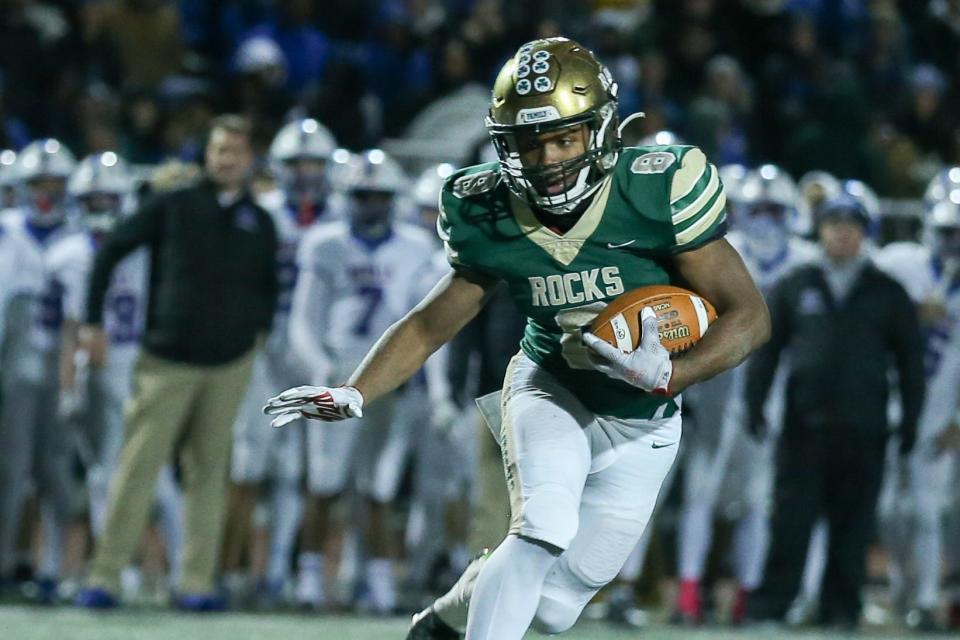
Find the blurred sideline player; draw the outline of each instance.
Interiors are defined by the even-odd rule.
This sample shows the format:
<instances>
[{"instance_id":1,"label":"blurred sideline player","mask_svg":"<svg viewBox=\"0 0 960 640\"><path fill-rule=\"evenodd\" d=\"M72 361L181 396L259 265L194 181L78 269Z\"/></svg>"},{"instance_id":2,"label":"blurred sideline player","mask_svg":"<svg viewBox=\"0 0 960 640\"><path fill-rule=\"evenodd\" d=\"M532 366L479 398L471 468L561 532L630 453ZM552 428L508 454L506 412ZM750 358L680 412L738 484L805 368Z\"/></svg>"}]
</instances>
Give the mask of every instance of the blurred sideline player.
<instances>
[{"instance_id":1,"label":"blurred sideline player","mask_svg":"<svg viewBox=\"0 0 960 640\"><path fill-rule=\"evenodd\" d=\"M704 619L701 583L711 545L714 523L717 516L734 520L732 555L737 591L731 614L731 621L738 624L744 616L748 594L759 585L768 542L768 515L772 476L772 451L769 439L759 440L747 432L742 399L744 367L739 367L697 385L687 394L693 425L685 438L684 503L678 533L678 575L680 580L675 611L676 619L688 624L702 624ZM761 292L767 293L782 276L795 266L813 258L816 253L813 246L799 237L809 226L796 184L782 169L772 165L764 165L749 172L737 187L737 221L728 237L730 244L736 249ZM783 387L782 380L767 407L768 424L779 424Z\"/></svg>"},{"instance_id":2,"label":"blurred sideline player","mask_svg":"<svg viewBox=\"0 0 960 640\"><path fill-rule=\"evenodd\" d=\"M50 248L61 238L73 232L67 219L66 183L76 163L70 151L56 139L42 139L30 143L17 158L16 175L22 205L2 213L0 224L29 238L34 259L42 264L44 283L28 344L18 348L20 355L13 371L7 374L0 420L0 466L3 470L0 485L0 575L9 574L13 545L20 521L21 506L32 480L40 498L43 548L38 574L39 600L54 601L61 570L66 534L71 511L70 468L73 443L57 414L60 333L62 321L62 288L49 270Z\"/></svg>"},{"instance_id":3,"label":"blurred sideline player","mask_svg":"<svg viewBox=\"0 0 960 640\"><path fill-rule=\"evenodd\" d=\"M0 210L15 207L17 203L17 167L16 163L17 153L11 149L0 150Z\"/></svg>"},{"instance_id":4,"label":"blurred sideline player","mask_svg":"<svg viewBox=\"0 0 960 640\"><path fill-rule=\"evenodd\" d=\"M114 273L105 303L104 325L109 341L106 361L98 367L88 365L88 354L78 346L78 329L84 318L88 281L98 243L130 208L134 180L125 162L112 151L89 156L79 163L68 181L67 190L78 211L78 232L60 239L51 246L49 256L50 269L63 291L63 317L61 360L61 417L80 427L81 457L86 466L86 485L89 493L91 529L95 537L99 536L104 523L108 487L122 447L124 405L132 394L132 375L145 320L149 268L147 250L142 249L123 260ZM182 540L179 494L171 465L166 465L157 481L157 499L172 579L176 577Z\"/></svg>"},{"instance_id":5,"label":"blurred sideline player","mask_svg":"<svg viewBox=\"0 0 960 640\"><path fill-rule=\"evenodd\" d=\"M30 338L44 284L43 262L34 245L34 241L24 230L8 225L0 224L0 411L6 398L18 390L23 365L36 358ZM0 552L0 597L15 588L14 571L20 561L13 538L2 538ZM20 499L8 490L16 486L14 473L23 470L17 466L3 463L0 468L0 517L6 517L9 512L8 500ZM18 422L0 422L0 445L4 446L11 440L6 428L21 428ZM4 535L16 537L17 532L15 527L8 531L0 529Z\"/></svg>"},{"instance_id":6,"label":"blurred sideline player","mask_svg":"<svg viewBox=\"0 0 960 640\"><path fill-rule=\"evenodd\" d=\"M960 446L958 415L960 408L960 206L947 196L929 208L924 218L923 243L897 242L884 247L874 258L877 263L900 282L918 305L926 336L925 367L929 386L919 424L916 448L910 458L908 471L894 476L897 481L886 488L892 492L888 504L900 509L888 508L884 515L891 532L899 535L888 535L891 557L891 589L896 603L912 608L907 614L906 621L909 626L923 631L937 630L937 612L940 602L940 576L943 559L943 513L957 493L957 475Z\"/></svg>"},{"instance_id":7,"label":"blurred sideline player","mask_svg":"<svg viewBox=\"0 0 960 640\"><path fill-rule=\"evenodd\" d=\"M505 280L529 319L521 353L510 363L498 412L484 411L500 434L514 514L510 533L495 551L471 564L451 591L415 617L408 638L458 638L466 617L466 635L473 640L519 640L532 624L549 634L569 630L593 595L615 576L647 526L662 480L673 463L681 431L677 391L735 365L766 336L766 308L737 255L724 240L724 196L715 171L696 147L621 148L617 124L617 86L607 69L585 48L563 37L527 42L505 65L496 80L488 123L500 161L455 172L444 186L440 228L453 269L412 312L390 329L343 387L297 387L271 400L267 407L280 425L304 415L333 422L362 414L365 397L371 406L419 369L430 354L453 337L481 309L498 280ZM703 340L683 358L672 359L659 341L652 311L646 310L641 346L628 354L580 330L610 299L643 284L669 282L669 275L651 256L660 256L717 306L720 316Z\"/></svg>"},{"instance_id":8,"label":"blurred sideline player","mask_svg":"<svg viewBox=\"0 0 960 640\"><path fill-rule=\"evenodd\" d=\"M310 377L317 385L343 379L387 328L410 310L410 287L428 268L434 252L429 239L420 229L394 222L397 197L407 189L406 179L396 162L379 149L372 149L339 167L346 198L347 220L314 227L303 239L299 252L298 264L300 272L294 292L290 323L290 338L293 348L311 368ZM307 482L311 505L305 511L296 597L301 604L317 608L327 606L324 553L330 532L331 512L339 497L352 486L365 501L368 512L365 583L370 607L376 613L390 613L396 605L394 550L388 527L390 509L410 447L410 422L397 419L394 408L401 394L397 392L372 409L364 421L340 425L312 424L307 432Z\"/></svg>"},{"instance_id":9,"label":"blurred sideline player","mask_svg":"<svg viewBox=\"0 0 960 640\"><path fill-rule=\"evenodd\" d=\"M252 516L263 484L268 478L273 481L271 496L270 539L266 573L257 589L261 605L278 604L289 580L290 564L301 513L300 483L303 473L303 437L300 429L270 430L261 411L263 397L279 392L301 377L305 369L297 351L292 349L287 335L292 296L298 273L296 258L301 239L317 222L329 220L330 166L336 143L331 133L316 120L307 118L289 122L276 133L269 150L270 165L279 182L281 199L272 203L269 194L259 200L273 217L279 240L277 264L280 289L278 304L270 336L254 363L251 379L234 425L234 441L231 466L232 486L224 544L224 567L228 583L236 582L244 554L250 550Z\"/></svg>"}]
</instances>

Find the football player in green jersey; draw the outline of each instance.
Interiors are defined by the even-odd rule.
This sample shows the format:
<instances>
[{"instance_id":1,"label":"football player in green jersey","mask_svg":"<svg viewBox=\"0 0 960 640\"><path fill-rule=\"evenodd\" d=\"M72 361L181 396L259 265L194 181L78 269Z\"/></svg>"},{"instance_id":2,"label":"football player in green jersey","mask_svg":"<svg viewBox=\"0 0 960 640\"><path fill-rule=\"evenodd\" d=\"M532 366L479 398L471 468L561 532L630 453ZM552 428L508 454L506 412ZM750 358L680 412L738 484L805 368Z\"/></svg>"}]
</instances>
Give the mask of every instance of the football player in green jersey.
<instances>
[{"instance_id":1,"label":"football player in green jersey","mask_svg":"<svg viewBox=\"0 0 960 640\"><path fill-rule=\"evenodd\" d=\"M553 38L525 43L507 62L496 79L487 124L500 160L455 172L443 187L439 228L453 269L418 306L384 335L342 388L296 387L268 401L276 427L301 417L332 421L361 416L363 404L378 399L415 373L434 350L453 337L481 308L495 283L503 280L529 321L518 353L507 370L497 418L512 512L509 534L495 551L477 558L450 592L415 617L407 638L459 638L464 629L469 640L519 640L531 625L552 634L571 627L590 598L615 576L646 527L663 480L675 458L680 435L680 391L739 363L769 336L767 308L737 254L724 239L724 192L716 171L698 148L685 146L622 147L618 131L616 82L592 53L569 39ZM693 350L672 359L660 343L652 313L646 310L641 347L625 354L580 330L614 297L638 286L673 283L685 285L713 302L720 317Z\"/></svg>"}]
</instances>

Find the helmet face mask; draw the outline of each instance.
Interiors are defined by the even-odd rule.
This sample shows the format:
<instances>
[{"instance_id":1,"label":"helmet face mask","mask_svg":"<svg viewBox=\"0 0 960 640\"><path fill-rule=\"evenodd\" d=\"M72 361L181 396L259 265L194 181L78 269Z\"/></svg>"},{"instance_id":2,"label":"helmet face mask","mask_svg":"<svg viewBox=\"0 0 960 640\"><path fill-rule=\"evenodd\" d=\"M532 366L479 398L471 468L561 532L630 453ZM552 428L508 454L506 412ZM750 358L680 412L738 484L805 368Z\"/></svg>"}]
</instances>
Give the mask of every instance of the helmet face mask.
<instances>
[{"instance_id":1,"label":"helmet face mask","mask_svg":"<svg viewBox=\"0 0 960 640\"><path fill-rule=\"evenodd\" d=\"M588 50L565 38L551 38L527 43L505 64L495 83L492 104L486 123L499 159L505 181L514 194L531 205L556 214L569 213L595 193L615 165L621 145L618 129L617 106L617 86L609 72ZM550 162L529 162L534 150L542 150L555 134L558 139L573 132L582 143L581 152Z\"/></svg>"},{"instance_id":2,"label":"helmet face mask","mask_svg":"<svg viewBox=\"0 0 960 640\"><path fill-rule=\"evenodd\" d=\"M924 242L935 256L942 260L960 260L960 205L947 200L936 203L925 215L923 234Z\"/></svg>"},{"instance_id":3,"label":"helmet face mask","mask_svg":"<svg viewBox=\"0 0 960 640\"><path fill-rule=\"evenodd\" d=\"M406 191L408 186L405 174L399 164L380 149L372 149L351 158L339 168L339 179L348 202L348 212L350 224L355 233L362 237L375 240L387 236L393 219L397 197Z\"/></svg>"},{"instance_id":4,"label":"helmet face mask","mask_svg":"<svg viewBox=\"0 0 960 640\"><path fill-rule=\"evenodd\" d=\"M380 237L392 221L395 197L393 192L366 190L356 190L349 193L350 222L355 231L363 236L374 237Z\"/></svg>"},{"instance_id":5,"label":"helmet face mask","mask_svg":"<svg viewBox=\"0 0 960 640\"><path fill-rule=\"evenodd\" d=\"M76 167L67 184L67 190L73 201L80 208L82 226L95 233L104 233L110 231L123 213L125 200L132 192L134 180L131 172L125 161L113 152L106 152L91 155L83 159Z\"/></svg>"},{"instance_id":6,"label":"helmet face mask","mask_svg":"<svg viewBox=\"0 0 960 640\"><path fill-rule=\"evenodd\" d=\"M741 207L741 225L744 232L744 239L751 255L764 264L773 263L785 253L790 238L789 225L790 210L784 204L767 200L763 200Z\"/></svg>"},{"instance_id":7,"label":"helmet face mask","mask_svg":"<svg viewBox=\"0 0 960 640\"><path fill-rule=\"evenodd\" d=\"M47 175L39 175L26 183L29 204L34 211L42 216L49 214L60 208L64 201L66 193L66 179L57 176Z\"/></svg>"},{"instance_id":8,"label":"helmet face mask","mask_svg":"<svg viewBox=\"0 0 960 640\"><path fill-rule=\"evenodd\" d=\"M284 170L281 177L282 187L288 198L299 204L309 203L314 204L323 204L330 192L330 188L326 170L328 162L324 159L308 156L302 156L283 162Z\"/></svg>"},{"instance_id":9,"label":"helmet face mask","mask_svg":"<svg viewBox=\"0 0 960 640\"><path fill-rule=\"evenodd\" d=\"M95 233L105 233L111 231L114 226L121 216L122 212L122 199L121 194L105 192L91 192L78 199L82 214L83 225L89 230Z\"/></svg>"},{"instance_id":10,"label":"helmet face mask","mask_svg":"<svg viewBox=\"0 0 960 640\"><path fill-rule=\"evenodd\" d=\"M936 256L944 260L960 260L960 227L937 227L932 232L932 250Z\"/></svg>"}]
</instances>

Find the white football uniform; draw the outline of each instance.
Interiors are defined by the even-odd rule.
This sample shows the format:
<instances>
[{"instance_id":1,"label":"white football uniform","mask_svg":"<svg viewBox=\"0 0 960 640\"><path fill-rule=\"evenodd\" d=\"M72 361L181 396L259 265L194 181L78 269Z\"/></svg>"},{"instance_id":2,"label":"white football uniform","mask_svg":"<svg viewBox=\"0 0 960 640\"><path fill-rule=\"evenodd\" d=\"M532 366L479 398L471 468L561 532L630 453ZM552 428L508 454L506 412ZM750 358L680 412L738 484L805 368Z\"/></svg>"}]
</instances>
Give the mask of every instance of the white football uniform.
<instances>
[{"instance_id":1,"label":"white football uniform","mask_svg":"<svg viewBox=\"0 0 960 640\"><path fill-rule=\"evenodd\" d=\"M0 224L0 381L1 407L16 409L16 400L7 400L23 389L23 379L32 375L23 368L39 367L39 360L30 342L32 324L44 282L42 262L33 245L34 241L22 234L20 229ZM18 421L13 410L5 410L0 416L0 576L11 570L13 561L13 546L24 484L22 474L28 473L30 439Z\"/></svg>"},{"instance_id":2,"label":"white football uniform","mask_svg":"<svg viewBox=\"0 0 960 640\"><path fill-rule=\"evenodd\" d=\"M313 371L313 381L318 384L335 384L345 380L380 336L411 309L411 289L427 269L434 252L430 238L422 230L397 223L387 240L372 245L353 235L346 222L332 222L311 229L303 239L298 260L300 270L291 311L291 338ZM355 473L358 491L379 501L389 501L395 494L411 442L409 421L394 420L394 405L399 394L395 393L365 408L363 421L348 421L341 424L310 424L307 435L309 457L307 469L309 490L314 494L329 495L341 492L346 486L351 473Z\"/></svg>"},{"instance_id":3,"label":"white football uniform","mask_svg":"<svg viewBox=\"0 0 960 640\"><path fill-rule=\"evenodd\" d=\"M49 271L49 252L54 243L73 232L66 223L53 229L38 229L28 224L27 211L12 208L0 214L0 222L6 233L15 234L27 241L21 244L24 262L40 269L42 285L28 333L16 348L18 353L12 371L4 374L3 404L0 408L0 464L7 475L0 485L0 572L9 569L10 551L19 521L20 505L32 478L43 502L53 517L45 520L43 561L40 570L45 577L56 578L59 573L65 532L71 508L70 467L73 441L56 412L59 381L59 345L62 320L62 288Z\"/></svg>"},{"instance_id":4,"label":"white football uniform","mask_svg":"<svg viewBox=\"0 0 960 640\"><path fill-rule=\"evenodd\" d=\"M261 412L264 400L302 382L307 370L297 353L291 350L289 340L289 320L293 293L298 274L297 255L301 240L312 226L300 227L290 208L283 202L266 208L273 218L278 237L277 267L279 288L277 309L270 334L264 348L258 355L254 363L249 384L235 421L231 473L234 482L242 484L260 483L270 474L282 481L298 483L303 473L303 434L301 428L269 429L269 419Z\"/></svg>"},{"instance_id":5,"label":"white football uniform","mask_svg":"<svg viewBox=\"0 0 960 640\"><path fill-rule=\"evenodd\" d=\"M900 242L886 246L873 257L876 264L901 283L916 303L938 302L946 309L943 318L925 327L925 362L927 389L918 425L917 443L909 462L909 474L897 473L897 456L891 453L881 505L882 516L890 521L890 529L900 531L913 531L912 560L916 568L916 606L932 610L939 604L939 581L942 556L942 513L957 493L956 474L960 464L957 453L936 454L936 439L944 430L956 421L960 403L960 278L957 273L945 274L939 260L925 247L916 243ZM903 574L910 563L909 553L901 548L892 553L904 566L895 567ZM910 545L910 540L890 540L891 547ZM904 509L903 504L912 504L912 509ZM898 521L913 518L913 523Z\"/></svg>"},{"instance_id":6,"label":"white football uniform","mask_svg":"<svg viewBox=\"0 0 960 640\"><path fill-rule=\"evenodd\" d=\"M86 456L91 525L95 535L99 535L105 520L109 483L117 464L124 437L124 408L132 393L133 370L145 326L149 270L149 252L145 249L140 249L122 260L113 271L104 301L102 321L108 340L107 358L103 366L89 369L85 389L85 406L79 419L82 435L82 451ZM89 233L81 232L59 239L50 249L48 265L53 278L58 282L63 294L63 318L79 323L85 322L88 285L96 250L95 240ZM180 520L180 496L171 464L163 467L157 483L157 496L165 540L172 567L178 567L182 538L182 528Z\"/></svg>"},{"instance_id":7,"label":"white football uniform","mask_svg":"<svg viewBox=\"0 0 960 640\"><path fill-rule=\"evenodd\" d=\"M13 301L19 297L38 298L43 285L43 274L42 263L37 255L32 249L32 241L18 229L0 223L0 345L4 344L7 331L7 322ZM0 367L1 371L7 367ZM11 366L12 362L6 364Z\"/></svg>"},{"instance_id":8,"label":"white football uniform","mask_svg":"<svg viewBox=\"0 0 960 640\"><path fill-rule=\"evenodd\" d=\"M746 365L741 366L695 386L684 394L685 410L688 414L683 445L685 486L684 509L679 530L679 572L682 579L699 580L703 573L712 538L712 528L716 509L726 518L739 521L734 541L736 571L740 586L751 589L759 585L768 537L766 515L771 497L773 478L773 438L767 437L761 443L747 432L744 392ZM764 263L752 256L741 232L735 230L727 235L729 243L737 250L759 289L766 295L787 272L817 257L817 249L811 243L791 237L784 252L776 261ZM764 410L768 429L774 434L778 433L783 411L786 367L781 365Z\"/></svg>"}]
</instances>

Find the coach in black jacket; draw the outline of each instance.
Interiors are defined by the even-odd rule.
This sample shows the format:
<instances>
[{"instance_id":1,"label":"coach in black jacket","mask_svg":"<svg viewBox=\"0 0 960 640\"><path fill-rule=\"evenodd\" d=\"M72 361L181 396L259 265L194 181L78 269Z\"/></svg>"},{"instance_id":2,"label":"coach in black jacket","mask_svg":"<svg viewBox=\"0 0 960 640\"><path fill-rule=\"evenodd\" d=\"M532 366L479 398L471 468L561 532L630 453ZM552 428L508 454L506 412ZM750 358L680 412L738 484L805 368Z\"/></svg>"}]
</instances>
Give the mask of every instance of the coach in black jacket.
<instances>
[{"instance_id":1,"label":"coach in black jacket","mask_svg":"<svg viewBox=\"0 0 960 640\"><path fill-rule=\"evenodd\" d=\"M899 428L902 455L912 448L924 391L923 344L915 308L902 286L876 268L863 253L863 242L870 220L863 206L846 196L825 205L818 214L818 231L823 258L784 277L768 299L772 322L772 338L750 361L747 377L747 400L752 432L763 433L762 409L782 355L786 356L788 375L783 432L779 439L771 543L763 583L751 599L749 616L756 619L782 619L798 590L811 529L818 516L829 522L829 549L820 602L821 623L846 627L856 626L861 610L860 589L864 581L866 548L872 537L876 503L882 477L889 426L887 420L890 366L896 370L904 413Z\"/></svg>"},{"instance_id":2,"label":"coach in black jacket","mask_svg":"<svg viewBox=\"0 0 960 640\"><path fill-rule=\"evenodd\" d=\"M146 523L159 470L176 450L179 458L184 496L184 551L175 604L182 609L204 611L222 608L214 583L223 525L233 420L248 382L257 338L269 330L277 301L276 257L277 239L272 217L252 199L246 184L253 160L250 125L236 115L214 118L205 154L205 176L201 181L155 197L105 238L95 259L88 298L88 322L80 332L93 364L104 361L105 339L101 325L103 300L115 265L138 247L150 248L149 302L143 347L134 371L134 393L125 416L124 443L117 469L112 477L105 523L91 564L87 587L80 594L79 603L92 609L116 606L120 572L131 560Z\"/></svg>"}]
</instances>

